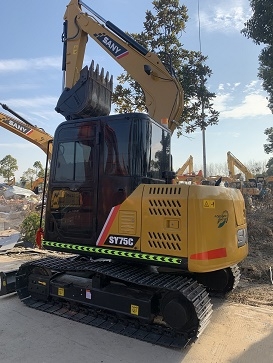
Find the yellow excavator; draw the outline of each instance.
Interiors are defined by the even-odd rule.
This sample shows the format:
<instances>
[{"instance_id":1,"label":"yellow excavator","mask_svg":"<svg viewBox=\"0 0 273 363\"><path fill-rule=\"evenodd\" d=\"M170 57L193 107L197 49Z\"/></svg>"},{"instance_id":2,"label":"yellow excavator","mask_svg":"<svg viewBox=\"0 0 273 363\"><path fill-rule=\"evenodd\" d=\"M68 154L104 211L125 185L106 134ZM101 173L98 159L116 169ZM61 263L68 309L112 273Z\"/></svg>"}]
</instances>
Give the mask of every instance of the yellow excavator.
<instances>
[{"instance_id":1,"label":"yellow excavator","mask_svg":"<svg viewBox=\"0 0 273 363\"><path fill-rule=\"evenodd\" d=\"M33 181L31 181L29 182L24 185L24 188L32 190L35 194L40 194L40 190L42 190L42 187L44 183L44 179L43 177L39 177Z\"/></svg>"},{"instance_id":2,"label":"yellow excavator","mask_svg":"<svg viewBox=\"0 0 273 363\"><path fill-rule=\"evenodd\" d=\"M191 154L188 159L185 162L178 170L176 173L178 175L183 175L188 167L188 174L191 174L193 171L193 158Z\"/></svg>"},{"instance_id":3,"label":"yellow excavator","mask_svg":"<svg viewBox=\"0 0 273 363\"><path fill-rule=\"evenodd\" d=\"M193 172L193 158L191 154L188 159L185 162L178 170L176 173L176 176L175 181L178 185L179 183L196 184L200 185L203 179L204 179L203 174L201 169L198 173ZM186 169L188 169L188 173L185 173Z\"/></svg>"},{"instance_id":4,"label":"yellow excavator","mask_svg":"<svg viewBox=\"0 0 273 363\"><path fill-rule=\"evenodd\" d=\"M2 112L0 112L0 126L15 134L24 139L38 146L40 149L46 153L48 159L50 160L52 156L53 137L42 129L35 126L25 119L20 115L10 108L5 104L0 103L3 109L14 115L16 117L13 117ZM38 195L38 186L44 182L44 178L38 178L26 188L30 189ZM15 180L14 178L10 185L15 185Z\"/></svg>"},{"instance_id":5,"label":"yellow excavator","mask_svg":"<svg viewBox=\"0 0 273 363\"><path fill-rule=\"evenodd\" d=\"M229 151L227 153L227 161L229 173L229 177L233 179L234 180L229 183L229 187L236 188L240 190L241 190L242 194L245 195L249 195L253 197L257 197L259 196L261 191L260 190L257 186L257 181L255 177L251 171L237 158ZM241 171L244 175L245 180L240 180L239 175L235 173L235 167Z\"/></svg>"},{"instance_id":6,"label":"yellow excavator","mask_svg":"<svg viewBox=\"0 0 273 363\"><path fill-rule=\"evenodd\" d=\"M247 229L244 200L239 190L215 186L179 185L173 183L176 174L172 171L170 141L183 109L183 91L170 65L163 64L157 55L148 51L111 22L107 21L80 0L71 0L67 7L64 18L64 55L65 87L55 109L67 118L57 128L55 133L46 204L42 248L50 250L69 253L69 257L51 257L23 264L16 273L15 288L21 300L28 306L159 345L180 349L195 341L209 323L212 307L209 292L225 294L238 284L240 276L239 264L248 254ZM81 69L88 36L94 40L140 84L144 91L148 114L134 113L110 115L112 82L110 77L92 65ZM12 290L3 272L0 280L6 286L0 290L0 294ZM41 240L41 229L36 242Z\"/></svg>"}]
</instances>

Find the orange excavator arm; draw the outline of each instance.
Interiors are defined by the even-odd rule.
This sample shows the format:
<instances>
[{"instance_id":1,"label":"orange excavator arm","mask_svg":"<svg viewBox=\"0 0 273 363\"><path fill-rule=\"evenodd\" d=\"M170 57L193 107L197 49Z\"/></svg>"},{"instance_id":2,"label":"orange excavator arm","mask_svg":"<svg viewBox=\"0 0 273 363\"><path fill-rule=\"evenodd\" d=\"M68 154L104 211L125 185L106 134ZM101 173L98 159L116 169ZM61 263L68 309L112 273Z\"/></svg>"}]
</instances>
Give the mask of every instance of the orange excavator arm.
<instances>
[{"instance_id":1,"label":"orange excavator arm","mask_svg":"<svg viewBox=\"0 0 273 363\"><path fill-rule=\"evenodd\" d=\"M52 143L53 137L47 133L43 130L25 120L23 121L5 114L5 113L0 112L0 126L15 134L24 139L36 145L41 149L48 155L49 159L51 159L52 153ZM10 110L6 105L0 104L4 108Z\"/></svg>"}]
</instances>

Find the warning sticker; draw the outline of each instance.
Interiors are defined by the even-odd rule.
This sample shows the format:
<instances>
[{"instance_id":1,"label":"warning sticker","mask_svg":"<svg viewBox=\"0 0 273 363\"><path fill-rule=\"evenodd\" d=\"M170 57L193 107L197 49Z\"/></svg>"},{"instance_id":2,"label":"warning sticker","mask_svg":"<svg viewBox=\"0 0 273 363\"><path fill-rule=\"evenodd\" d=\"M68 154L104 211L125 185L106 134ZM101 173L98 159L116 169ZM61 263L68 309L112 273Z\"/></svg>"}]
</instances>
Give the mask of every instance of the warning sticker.
<instances>
[{"instance_id":1,"label":"warning sticker","mask_svg":"<svg viewBox=\"0 0 273 363\"><path fill-rule=\"evenodd\" d=\"M215 208L215 200L203 200L203 208Z\"/></svg>"},{"instance_id":2,"label":"warning sticker","mask_svg":"<svg viewBox=\"0 0 273 363\"><path fill-rule=\"evenodd\" d=\"M59 286L58 291L58 296L64 296L65 295L64 292L64 288L60 288Z\"/></svg>"},{"instance_id":3,"label":"warning sticker","mask_svg":"<svg viewBox=\"0 0 273 363\"><path fill-rule=\"evenodd\" d=\"M139 306L135 305L131 305L131 314L135 315L139 315Z\"/></svg>"},{"instance_id":4,"label":"warning sticker","mask_svg":"<svg viewBox=\"0 0 273 363\"><path fill-rule=\"evenodd\" d=\"M90 289L86 289L86 299L90 299L90 301L92 297Z\"/></svg>"}]
</instances>

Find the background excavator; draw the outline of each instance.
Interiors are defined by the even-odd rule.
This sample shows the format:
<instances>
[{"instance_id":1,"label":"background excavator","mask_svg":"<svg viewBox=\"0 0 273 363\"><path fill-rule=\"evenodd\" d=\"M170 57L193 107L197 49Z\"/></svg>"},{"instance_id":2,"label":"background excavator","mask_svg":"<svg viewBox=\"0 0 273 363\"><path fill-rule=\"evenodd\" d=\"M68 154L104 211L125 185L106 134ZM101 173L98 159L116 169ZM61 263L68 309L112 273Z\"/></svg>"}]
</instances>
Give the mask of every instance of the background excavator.
<instances>
[{"instance_id":1,"label":"background excavator","mask_svg":"<svg viewBox=\"0 0 273 363\"><path fill-rule=\"evenodd\" d=\"M185 162L178 170L176 173L178 175L183 175L187 169L187 173L190 174L193 172L193 158L191 154L188 159Z\"/></svg>"},{"instance_id":2,"label":"background excavator","mask_svg":"<svg viewBox=\"0 0 273 363\"><path fill-rule=\"evenodd\" d=\"M24 139L36 145L43 151L46 153L48 159L50 160L52 156L52 149L53 137L47 133L42 129L35 126L25 119L20 115L10 108L5 104L0 103L3 109L13 114L16 117L13 117L4 113L0 112L0 126L15 134ZM37 194L39 185L43 184L45 178L38 178L28 185L25 185L24 187L31 190ZM15 177L12 181L9 185L15 185Z\"/></svg>"},{"instance_id":3,"label":"background excavator","mask_svg":"<svg viewBox=\"0 0 273 363\"><path fill-rule=\"evenodd\" d=\"M52 145L53 137L47 133L42 129L35 126L11 109L5 104L0 103L3 109L13 114L16 118L1 112L0 113L0 126L15 134L24 139L36 145L43 151L48 155L49 159L51 159L52 153Z\"/></svg>"},{"instance_id":4,"label":"background excavator","mask_svg":"<svg viewBox=\"0 0 273 363\"><path fill-rule=\"evenodd\" d=\"M197 174L193 170L193 158L191 154L188 159L185 162L178 170L176 173L176 176L175 181L177 184L182 183L196 184L200 185L203 179L203 174L201 169ZM188 170L185 174L185 172L188 168Z\"/></svg>"},{"instance_id":5,"label":"background excavator","mask_svg":"<svg viewBox=\"0 0 273 363\"><path fill-rule=\"evenodd\" d=\"M237 188L237 189L241 190L242 194L245 195L249 195L253 197L258 197L260 194L260 190L257 186L257 181L255 177L251 171L240 161L229 151L227 153L227 162L229 174L229 177L233 179L233 181L229 183L229 187ZM242 173L244 174L244 180L241 180L241 174L237 174L235 171L235 167Z\"/></svg>"},{"instance_id":6,"label":"background excavator","mask_svg":"<svg viewBox=\"0 0 273 363\"><path fill-rule=\"evenodd\" d=\"M204 188L194 185L182 185L172 184L176 174L172 171L170 145L171 135L180 119L183 108L183 91L171 67L162 63L156 54L150 52L81 1L73 0L68 4L64 19L64 52L65 88L55 109L68 119L58 126L55 133L49 180L42 248L51 250L70 253L69 257L52 257L23 264L16 274L16 291L23 302L30 307L53 313L159 345L180 348L194 341L202 332L209 322L212 311L209 291L225 293L231 290L238 284L240 273L237 264L247 256L248 249L244 200L240 192L235 189L210 186ZM90 68L81 68L88 36L94 40L143 87L148 114L134 113L110 115L112 80L92 63ZM84 14L82 6L89 12Z\"/></svg>"}]
</instances>

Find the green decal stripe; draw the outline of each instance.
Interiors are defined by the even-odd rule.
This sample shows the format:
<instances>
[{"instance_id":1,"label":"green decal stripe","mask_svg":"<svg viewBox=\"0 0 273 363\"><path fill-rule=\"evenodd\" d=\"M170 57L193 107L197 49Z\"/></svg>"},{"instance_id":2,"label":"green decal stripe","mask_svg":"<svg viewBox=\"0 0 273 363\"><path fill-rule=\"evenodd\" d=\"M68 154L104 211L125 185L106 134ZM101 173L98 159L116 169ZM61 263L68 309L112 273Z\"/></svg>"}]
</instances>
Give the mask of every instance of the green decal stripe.
<instances>
[{"instance_id":1,"label":"green decal stripe","mask_svg":"<svg viewBox=\"0 0 273 363\"><path fill-rule=\"evenodd\" d=\"M76 252L82 251L84 252L95 253L113 256L123 257L149 261L160 262L172 264L181 264L181 259L173 257L160 255L155 255L144 253L129 251L120 250L116 250L98 247L92 247L80 245L72 244L57 242L52 242L43 240L43 245L45 246L63 249L67 249L72 250Z\"/></svg>"}]
</instances>

